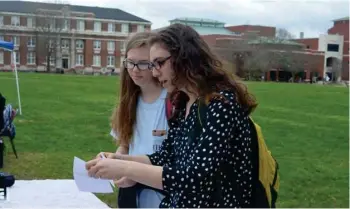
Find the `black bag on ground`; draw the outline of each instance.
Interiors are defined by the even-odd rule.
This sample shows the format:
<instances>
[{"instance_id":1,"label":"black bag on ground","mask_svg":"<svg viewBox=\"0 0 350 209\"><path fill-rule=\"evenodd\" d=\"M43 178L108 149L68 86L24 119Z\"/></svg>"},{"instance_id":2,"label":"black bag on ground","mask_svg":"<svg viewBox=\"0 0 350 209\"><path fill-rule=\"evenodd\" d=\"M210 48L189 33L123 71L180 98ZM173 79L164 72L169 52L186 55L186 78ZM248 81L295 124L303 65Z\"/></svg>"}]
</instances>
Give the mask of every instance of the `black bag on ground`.
<instances>
[{"instance_id":1,"label":"black bag on ground","mask_svg":"<svg viewBox=\"0 0 350 209\"><path fill-rule=\"evenodd\" d=\"M11 174L3 172L0 172L0 179L1 179L0 183L0 187L3 188L12 187L14 185L15 181L15 177Z\"/></svg>"},{"instance_id":2,"label":"black bag on ground","mask_svg":"<svg viewBox=\"0 0 350 209\"><path fill-rule=\"evenodd\" d=\"M140 190L145 189L150 189L160 193L163 195L166 195L166 192L162 190L157 189L138 183L134 185L134 186L126 188L119 188L118 193L118 200L117 204L118 208L137 208L137 195Z\"/></svg>"}]
</instances>

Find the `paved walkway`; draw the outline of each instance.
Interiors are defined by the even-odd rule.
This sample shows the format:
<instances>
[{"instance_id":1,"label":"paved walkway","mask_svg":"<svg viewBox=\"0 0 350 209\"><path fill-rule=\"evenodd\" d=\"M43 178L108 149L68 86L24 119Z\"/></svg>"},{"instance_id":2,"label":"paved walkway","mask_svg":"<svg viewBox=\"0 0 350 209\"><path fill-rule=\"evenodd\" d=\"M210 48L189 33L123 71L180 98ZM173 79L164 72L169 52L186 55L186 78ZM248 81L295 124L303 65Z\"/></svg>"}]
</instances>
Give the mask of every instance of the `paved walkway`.
<instances>
[{"instance_id":1,"label":"paved walkway","mask_svg":"<svg viewBox=\"0 0 350 209\"><path fill-rule=\"evenodd\" d=\"M7 200L0 199L0 208L51 208L49 209L58 208L110 208L93 194L85 192L80 192L77 188L75 184L74 180L66 180L16 180L15 184L10 188L8 188L8 196Z\"/></svg>"}]
</instances>

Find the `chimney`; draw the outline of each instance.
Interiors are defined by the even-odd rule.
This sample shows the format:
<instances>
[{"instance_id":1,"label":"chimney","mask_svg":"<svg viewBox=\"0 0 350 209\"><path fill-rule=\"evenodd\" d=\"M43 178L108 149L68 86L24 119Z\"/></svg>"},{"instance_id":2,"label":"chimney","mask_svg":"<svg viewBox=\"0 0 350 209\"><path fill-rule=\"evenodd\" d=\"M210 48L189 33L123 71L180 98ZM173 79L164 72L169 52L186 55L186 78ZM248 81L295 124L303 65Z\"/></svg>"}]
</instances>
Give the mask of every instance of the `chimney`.
<instances>
[{"instance_id":1,"label":"chimney","mask_svg":"<svg viewBox=\"0 0 350 209\"><path fill-rule=\"evenodd\" d=\"M300 37L298 38L303 39L304 37L304 32L300 32Z\"/></svg>"}]
</instances>

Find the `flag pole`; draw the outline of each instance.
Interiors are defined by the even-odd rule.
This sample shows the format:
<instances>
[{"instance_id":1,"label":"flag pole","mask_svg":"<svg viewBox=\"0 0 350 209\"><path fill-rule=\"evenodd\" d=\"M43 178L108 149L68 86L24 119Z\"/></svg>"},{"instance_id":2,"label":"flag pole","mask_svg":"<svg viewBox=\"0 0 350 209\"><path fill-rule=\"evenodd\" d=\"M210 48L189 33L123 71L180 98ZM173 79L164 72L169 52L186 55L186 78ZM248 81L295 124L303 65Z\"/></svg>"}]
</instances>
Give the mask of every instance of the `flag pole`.
<instances>
[{"instance_id":1,"label":"flag pole","mask_svg":"<svg viewBox=\"0 0 350 209\"><path fill-rule=\"evenodd\" d=\"M22 114L21 102L20 97L19 84L17 70L16 56L16 52L14 50L13 52L13 59L12 59L13 61L12 62L14 66L15 75L16 79L17 92L19 107L19 112L21 116Z\"/></svg>"}]
</instances>

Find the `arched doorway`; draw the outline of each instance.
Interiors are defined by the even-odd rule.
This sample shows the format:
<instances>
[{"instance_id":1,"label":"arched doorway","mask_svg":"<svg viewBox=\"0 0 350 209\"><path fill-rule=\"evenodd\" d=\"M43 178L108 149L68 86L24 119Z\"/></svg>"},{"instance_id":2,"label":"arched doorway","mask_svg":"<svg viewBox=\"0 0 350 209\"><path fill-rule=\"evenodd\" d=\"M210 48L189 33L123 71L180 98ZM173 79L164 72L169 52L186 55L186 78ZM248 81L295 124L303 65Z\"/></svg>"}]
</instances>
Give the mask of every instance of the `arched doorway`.
<instances>
[{"instance_id":1,"label":"arched doorway","mask_svg":"<svg viewBox=\"0 0 350 209\"><path fill-rule=\"evenodd\" d=\"M336 81L339 73L341 70L341 60L335 57L330 57L326 58L326 64L325 79L329 81Z\"/></svg>"}]
</instances>

